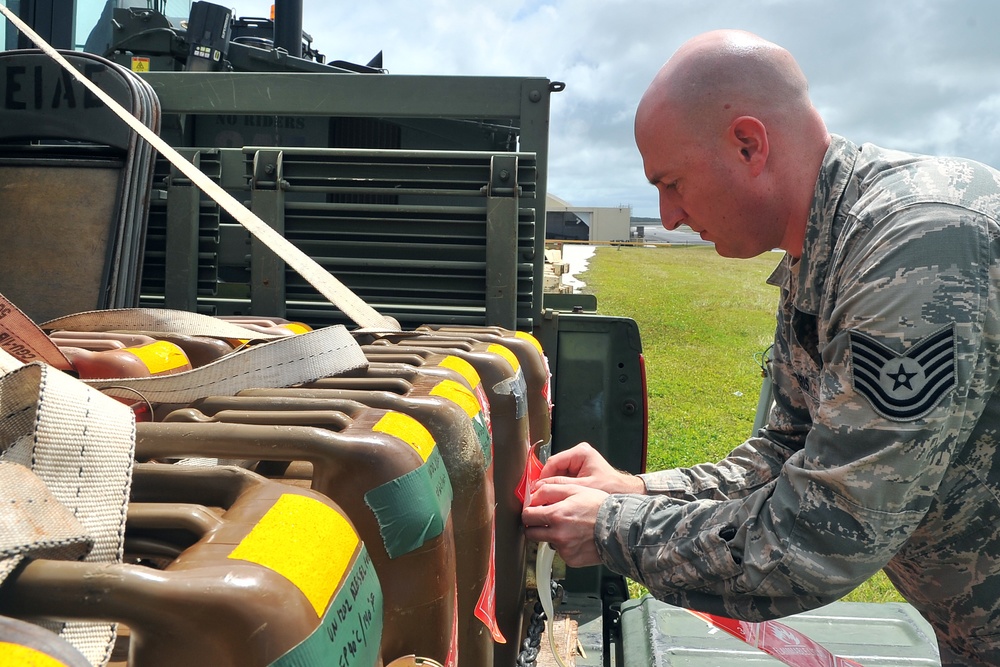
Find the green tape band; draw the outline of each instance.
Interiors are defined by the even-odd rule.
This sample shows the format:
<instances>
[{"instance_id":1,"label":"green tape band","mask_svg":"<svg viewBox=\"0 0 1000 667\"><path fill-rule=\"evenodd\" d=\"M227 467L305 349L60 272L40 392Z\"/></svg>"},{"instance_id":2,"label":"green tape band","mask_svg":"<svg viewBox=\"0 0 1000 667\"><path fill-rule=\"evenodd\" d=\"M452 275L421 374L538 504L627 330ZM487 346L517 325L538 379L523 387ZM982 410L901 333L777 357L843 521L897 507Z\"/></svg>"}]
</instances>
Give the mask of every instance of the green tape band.
<instances>
[{"instance_id":1,"label":"green tape band","mask_svg":"<svg viewBox=\"0 0 1000 667\"><path fill-rule=\"evenodd\" d=\"M390 558L395 558L414 550L443 532L450 510L453 494L452 486L440 454L436 446L421 466L398 478L368 491L364 496L366 504L371 508L377 519L385 547Z\"/></svg>"},{"instance_id":2,"label":"green tape band","mask_svg":"<svg viewBox=\"0 0 1000 667\"><path fill-rule=\"evenodd\" d=\"M378 658L383 628L383 602L381 586L366 548L362 545L344 585L330 603L318 627L305 639L271 664L270 667L319 667L328 665L339 667L371 667Z\"/></svg>"},{"instance_id":3,"label":"green tape band","mask_svg":"<svg viewBox=\"0 0 1000 667\"><path fill-rule=\"evenodd\" d=\"M491 438L482 410L472 420L474 430L478 438L484 459L484 469L488 468L492 462L492 445Z\"/></svg>"}]
</instances>

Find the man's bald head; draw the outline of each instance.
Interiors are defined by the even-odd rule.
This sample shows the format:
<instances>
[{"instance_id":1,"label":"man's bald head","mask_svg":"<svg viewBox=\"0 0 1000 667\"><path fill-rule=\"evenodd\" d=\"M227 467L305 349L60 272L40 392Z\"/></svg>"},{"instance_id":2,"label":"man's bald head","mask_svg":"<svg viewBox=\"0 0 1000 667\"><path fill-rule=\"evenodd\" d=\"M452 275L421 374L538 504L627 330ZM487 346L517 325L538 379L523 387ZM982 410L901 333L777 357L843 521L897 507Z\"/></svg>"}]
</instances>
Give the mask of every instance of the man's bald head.
<instances>
[{"instance_id":1,"label":"man's bald head","mask_svg":"<svg viewBox=\"0 0 1000 667\"><path fill-rule=\"evenodd\" d=\"M788 51L749 32L725 30L702 34L683 44L659 71L640 102L635 121L635 134L647 177L660 193L661 219L669 230L685 224L713 241L721 254L745 257L780 246L798 257L815 186L815 180L830 140L825 124L809 99L807 80Z\"/></svg>"},{"instance_id":2,"label":"man's bald head","mask_svg":"<svg viewBox=\"0 0 1000 667\"><path fill-rule=\"evenodd\" d=\"M769 125L776 123L795 123L797 114L801 115L811 109L806 78L792 56L784 49L751 33L732 30L719 30L700 35L683 44L658 73L642 98L637 117L671 111L692 124L691 131L696 132L708 126L717 126L739 116L754 116Z\"/></svg>"}]
</instances>

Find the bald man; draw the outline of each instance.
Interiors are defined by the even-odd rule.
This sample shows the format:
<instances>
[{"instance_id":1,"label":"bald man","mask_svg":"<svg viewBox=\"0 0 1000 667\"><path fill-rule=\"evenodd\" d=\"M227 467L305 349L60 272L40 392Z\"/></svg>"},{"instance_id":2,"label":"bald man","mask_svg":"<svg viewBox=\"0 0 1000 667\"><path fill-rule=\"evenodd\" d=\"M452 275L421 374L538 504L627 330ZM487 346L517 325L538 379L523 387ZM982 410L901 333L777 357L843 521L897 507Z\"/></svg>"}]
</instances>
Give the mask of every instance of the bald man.
<instances>
[{"instance_id":1,"label":"bald man","mask_svg":"<svg viewBox=\"0 0 1000 667\"><path fill-rule=\"evenodd\" d=\"M685 43L659 72L640 102L634 130L648 180L658 189L664 227L690 226L725 256L747 258L779 247L787 253L768 282L781 288L772 365L775 401L765 427L719 463L632 476L614 470L586 443L549 458L523 517L529 539L550 542L570 565L603 564L646 585L655 596L670 603L750 621L781 617L834 602L883 568L901 593L934 625L944 665L1000 665L1000 391L1000 199L1000 172L967 160L924 157L863 145L830 134L809 99L806 79L788 51L748 33L717 30Z\"/></svg>"}]
</instances>

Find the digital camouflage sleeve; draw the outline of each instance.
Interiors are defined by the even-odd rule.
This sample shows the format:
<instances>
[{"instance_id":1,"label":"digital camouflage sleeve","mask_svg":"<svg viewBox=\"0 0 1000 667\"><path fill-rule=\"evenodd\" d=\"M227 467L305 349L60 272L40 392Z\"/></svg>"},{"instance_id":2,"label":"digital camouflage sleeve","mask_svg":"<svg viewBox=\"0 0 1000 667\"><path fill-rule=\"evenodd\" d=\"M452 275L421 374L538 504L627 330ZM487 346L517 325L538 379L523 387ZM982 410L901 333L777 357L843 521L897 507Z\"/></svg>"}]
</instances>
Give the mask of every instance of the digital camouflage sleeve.
<instances>
[{"instance_id":1,"label":"digital camouflage sleeve","mask_svg":"<svg viewBox=\"0 0 1000 667\"><path fill-rule=\"evenodd\" d=\"M766 427L717 464L644 475L648 496L613 495L601 507L594 537L606 565L645 584L656 597L678 605L753 621L788 615L836 601L883 567L899 590L936 628L944 665L1000 665L1000 466L997 455L1000 423L1000 393L994 393L1000 373L1000 173L970 161L924 157L853 144L835 135L819 175L802 258L797 262L786 256L770 280L782 288L774 347L775 402Z\"/></svg>"}]
</instances>

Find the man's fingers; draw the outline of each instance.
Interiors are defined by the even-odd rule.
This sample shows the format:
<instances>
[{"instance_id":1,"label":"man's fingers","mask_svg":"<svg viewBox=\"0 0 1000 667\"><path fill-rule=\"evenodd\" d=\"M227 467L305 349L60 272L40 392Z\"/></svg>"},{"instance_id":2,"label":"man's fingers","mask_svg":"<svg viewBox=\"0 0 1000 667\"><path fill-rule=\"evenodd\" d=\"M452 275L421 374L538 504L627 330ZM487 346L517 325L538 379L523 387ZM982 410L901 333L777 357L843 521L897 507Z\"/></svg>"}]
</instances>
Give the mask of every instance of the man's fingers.
<instances>
[{"instance_id":1,"label":"man's fingers","mask_svg":"<svg viewBox=\"0 0 1000 667\"><path fill-rule=\"evenodd\" d=\"M572 478L559 477L542 480L536 483L531 492L530 506L551 505L589 488L579 484Z\"/></svg>"}]
</instances>

